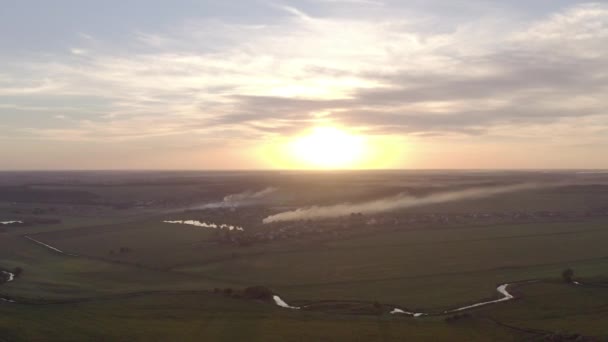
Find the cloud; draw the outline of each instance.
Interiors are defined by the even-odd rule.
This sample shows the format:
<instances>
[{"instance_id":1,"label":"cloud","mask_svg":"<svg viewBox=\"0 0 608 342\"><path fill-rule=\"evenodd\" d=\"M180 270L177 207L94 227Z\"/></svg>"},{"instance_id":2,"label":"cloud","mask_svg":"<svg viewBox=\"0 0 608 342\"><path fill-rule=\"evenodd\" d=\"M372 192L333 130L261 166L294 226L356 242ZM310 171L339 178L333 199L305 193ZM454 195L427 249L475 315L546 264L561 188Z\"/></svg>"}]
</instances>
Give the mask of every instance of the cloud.
<instances>
[{"instance_id":1,"label":"cloud","mask_svg":"<svg viewBox=\"0 0 608 342\"><path fill-rule=\"evenodd\" d=\"M390 1L346 0L316 0L317 7L301 9L289 3L279 5L283 14L264 23L247 23L208 18L200 20L190 19L170 29L153 32L134 31L127 46L116 46L109 40L88 34L64 54L51 54L42 59L11 60L9 69L0 72L0 97L4 97L0 115L16 115L21 97L36 102L41 117L70 117L62 127L48 127L43 120L26 126L14 124L12 134L51 140L109 140L154 139L160 136L174 136L199 143L222 138L222 132L232 132L228 138L257 139L268 136L292 134L303 127L322 121L332 121L378 135L412 135L416 136L461 135L479 138L491 136L518 139L535 125L554 128L565 136L583 135L585 139L602 139L594 128L608 126L608 99L608 6L600 3L584 3L531 17L523 17L513 9L500 19L494 7L476 2L465 3L487 14L475 18L443 15L449 9L444 5L442 16L435 15L420 2L413 2L410 8ZM78 97L104 99L108 106L92 112L86 102L59 106L59 102ZM60 107L74 107L88 113L86 117L77 118L64 112ZM350 16L336 14L335 8L361 9ZM324 5L335 9L321 14ZM434 1L431 5L436 10L440 4Z\"/></svg>"}]
</instances>

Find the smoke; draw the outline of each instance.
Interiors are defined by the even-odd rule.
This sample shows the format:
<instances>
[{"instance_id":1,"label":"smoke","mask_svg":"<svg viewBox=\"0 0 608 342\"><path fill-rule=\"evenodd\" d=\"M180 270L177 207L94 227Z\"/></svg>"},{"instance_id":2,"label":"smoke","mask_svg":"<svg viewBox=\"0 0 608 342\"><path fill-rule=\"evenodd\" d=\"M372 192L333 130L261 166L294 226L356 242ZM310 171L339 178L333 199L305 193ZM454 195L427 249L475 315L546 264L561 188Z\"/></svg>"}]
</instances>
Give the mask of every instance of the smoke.
<instances>
[{"instance_id":1,"label":"smoke","mask_svg":"<svg viewBox=\"0 0 608 342\"><path fill-rule=\"evenodd\" d=\"M274 187L268 187L264 189L256 192L250 190L240 193L228 195L224 197L223 201L217 202L209 203L199 206L189 208L190 210L201 209L231 208L239 207L244 206L253 205L261 202L272 194L276 192L278 189Z\"/></svg>"},{"instance_id":2,"label":"smoke","mask_svg":"<svg viewBox=\"0 0 608 342\"><path fill-rule=\"evenodd\" d=\"M279 213L265 218L262 223L269 223L285 221L292 221L341 217L355 213L378 213L419 206L449 202L468 199L472 199L488 197L501 194L551 186L548 184L543 185L530 183L522 184L491 187L480 187L463 190L436 193L421 197L415 197L403 194L392 197L354 204L346 203L327 206L316 206Z\"/></svg>"},{"instance_id":3,"label":"smoke","mask_svg":"<svg viewBox=\"0 0 608 342\"><path fill-rule=\"evenodd\" d=\"M242 193L225 196L223 201L226 203L239 203L255 201L263 198L277 191L277 188L271 187L266 188L258 192L246 191Z\"/></svg>"},{"instance_id":4,"label":"smoke","mask_svg":"<svg viewBox=\"0 0 608 342\"><path fill-rule=\"evenodd\" d=\"M220 230L226 229L232 231L234 230L239 231L244 231L243 227L224 224L219 224L203 222L196 220L177 220L173 221L167 220L162 223L174 224L193 225L191 226L199 227L217 229L222 229Z\"/></svg>"}]
</instances>

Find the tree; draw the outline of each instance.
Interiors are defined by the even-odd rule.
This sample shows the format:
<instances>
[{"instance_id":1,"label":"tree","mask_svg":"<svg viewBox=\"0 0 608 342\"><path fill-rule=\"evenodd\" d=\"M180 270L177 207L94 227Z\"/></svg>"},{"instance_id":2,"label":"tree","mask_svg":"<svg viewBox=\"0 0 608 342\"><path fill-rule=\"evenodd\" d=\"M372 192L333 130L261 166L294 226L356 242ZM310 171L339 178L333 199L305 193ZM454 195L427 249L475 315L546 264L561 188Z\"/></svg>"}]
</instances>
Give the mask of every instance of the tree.
<instances>
[{"instance_id":1,"label":"tree","mask_svg":"<svg viewBox=\"0 0 608 342\"><path fill-rule=\"evenodd\" d=\"M570 283L573 281L574 271L570 268L566 268L562 273L562 277L565 283Z\"/></svg>"}]
</instances>

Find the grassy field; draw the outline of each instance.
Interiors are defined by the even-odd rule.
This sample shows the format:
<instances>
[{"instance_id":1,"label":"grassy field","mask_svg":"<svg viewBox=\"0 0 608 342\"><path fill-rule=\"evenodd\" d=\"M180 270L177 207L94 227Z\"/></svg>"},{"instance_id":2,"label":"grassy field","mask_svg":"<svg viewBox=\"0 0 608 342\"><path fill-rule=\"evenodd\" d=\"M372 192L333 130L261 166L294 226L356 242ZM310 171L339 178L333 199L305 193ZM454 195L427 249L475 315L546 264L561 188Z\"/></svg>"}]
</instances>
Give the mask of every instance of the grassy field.
<instances>
[{"instance_id":1,"label":"grassy field","mask_svg":"<svg viewBox=\"0 0 608 342\"><path fill-rule=\"evenodd\" d=\"M557 278L566 267L575 268L577 276L586 277L606 275L608 256L605 246L608 236L607 222L602 220L580 222L504 225L408 230L355 237L340 240L312 238L255 245L247 248L205 243L214 231L187 226L163 224L157 221L147 221L37 235L43 241L66 251L73 253L166 271L175 277L188 277L241 287L261 284L272 288L293 301L322 300L355 300L378 301L427 310L438 310L494 296L497 284L537 278ZM122 246L132 247L132 252L124 254L109 254L110 250L117 250Z\"/></svg>"},{"instance_id":2,"label":"grassy field","mask_svg":"<svg viewBox=\"0 0 608 342\"><path fill-rule=\"evenodd\" d=\"M540 341L544 336L557 333L568 334L582 333L602 339L608 338L605 326L608 313L605 306L608 296L605 288L579 288L559 283L538 283L517 287L523 297L513 302L479 308L463 319L447 322L441 316L416 319L386 315L374 316L339 315L280 309L265 303L228 298L212 294L157 294L115 298L82 303L51 305L0 305L0 335L6 341L71 341L94 340L130 341L162 341L171 340L198 341L202 340L221 341L247 340L252 341L381 341L405 340L426 341Z\"/></svg>"},{"instance_id":3,"label":"grassy field","mask_svg":"<svg viewBox=\"0 0 608 342\"><path fill-rule=\"evenodd\" d=\"M608 330L606 324L608 320L608 289L607 285L599 286L581 286L567 285L560 282L543 282L541 283L531 283L519 287L516 291L520 293L521 298L506 305L484 307L477 310L476 315L484 316L522 328L537 329L554 332L575 333L583 333L589 336L596 336L602 341L608 340ZM589 279L589 281L605 282L606 278L601 279Z\"/></svg>"},{"instance_id":4,"label":"grassy field","mask_svg":"<svg viewBox=\"0 0 608 342\"><path fill-rule=\"evenodd\" d=\"M534 278L557 277L564 268L573 267L580 276L605 275L608 268L607 252L604 247L608 237L608 230L598 229L606 226L604 222L579 224L527 225L523 227L491 227L442 231L417 231L374 237L332 242L310 249L270 252L257 255L246 255L225 261L181 268L181 271L209 275L229 281L242 281L246 279L254 283L267 284L286 296L295 299L359 299L395 303L408 307L437 309L465 303L493 295L497 284Z\"/></svg>"},{"instance_id":5,"label":"grassy field","mask_svg":"<svg viewBox=\"0 0 608 342\"><path fill-rule=\"evenodd\" d=\"M37 306L0 305L0 336L6 340L15 341L72 341L95 340L128 341L281 341L375 341L401 340L452 341L456 340L479 341L517 341L530 335L499 326L481 319L473 319L453 324L447 324L440 320L433 319L420 321L386 316L369 317L338 316L315 313L293 312L275 308L269 305L201 294L197 295L154 295L125 299L76 304Z\"/></svg>"},{"instance_id":6,"label":"grassy field","mask_svg":"<svg viewBox=\"0 0 608 342\"><path fill-rule=\"evenodd\" d=\"M174 213L127 212L106 208L92 209L85 215L69 214L66 208L53 216L62 219L62 224L4 228L0 233L0 269L10 270L18 266L25 271L13 282L0 284L0 296L16 299L22 304L0 303L0 341L158 340L361 341L377 340L482 341L542 340L543 336L558 332L583 334L608 340L608 288L600 286L572 286L560 281L562 270L572 267L578 280L599 285L608 279L608 218L582 218L526 223L464 222L447 225L407 226L370 230L353 228L352 233L304 236L243 246L216 242L219 231L161 222L165 219L204 218L206 212ZM559 192L544 190L483 200L476 200L411 209L412 213L488 212L521 209L583 211L604 203L606 192L570 189ZM398 307L417 312L438 312L498 297L496 285L534 279L541 282L511 285L517 300L478 308L462 319L446 322L443 315L415 319L388 315L390 308ZM227 297L213 293L213 288L238 290L257 285L267 286L292 305L315 304L315 310L292 311L261 302ZM130 187L98 188L116 201ZM150 196L164 187L145 185L133 198ZM30 236L76 256L61 254L24 238ZM0 214L10 219L14 213L15 204L1 203ZM22 204L18 209L27 212L45 204ZM374 302L383 310L374 314ZM252 231L267 228L253 225ZM367 310L352 309L358 305Z\"/></svg>"},{"instance_id":7,"label":"grassy field","mask_svg":"<svg viewBox=\"0 0 608 342\"><path fill-rule=\"evenodd\" d=\"M174 274L135 266L129 264L113 263L87 258L66 256L57 253L21 238L3 239L0 244L3 254L13 252L10 257L2 256L2 267L9 270L20 266L24 271L22 275L13 282L2 284L0 293L15 298L26 301L53 301L71 299L85 298L146 291L181 290L207 290L216 286L231 285L220 281L215 281L202 277L194 277L187 275Z\"/></svg>"}]
</instances>

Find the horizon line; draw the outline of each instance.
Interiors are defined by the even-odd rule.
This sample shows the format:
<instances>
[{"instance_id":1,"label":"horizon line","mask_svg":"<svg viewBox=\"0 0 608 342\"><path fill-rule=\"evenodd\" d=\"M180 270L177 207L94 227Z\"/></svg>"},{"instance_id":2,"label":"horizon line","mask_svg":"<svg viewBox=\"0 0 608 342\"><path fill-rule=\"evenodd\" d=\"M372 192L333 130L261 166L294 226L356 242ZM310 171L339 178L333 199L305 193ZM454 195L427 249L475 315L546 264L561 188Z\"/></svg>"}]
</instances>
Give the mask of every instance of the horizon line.
<instances>
[{"instance_id":1,"label":"horizon line","mask_svg":"<svg viewBox=\"0 0 608 342\"><path fill-rule=\"evenodd\" d=\"M163 169L145 168L137 169L135 168L131 169L127 168L123 169L55 169L0 169L1 173L18 172L356 172L387 171L391 172L396 171L608 171L608 168L560 168L555 168L405 168L367 169L363 168L359 169Z\"/></svg>"}]
</instances>

